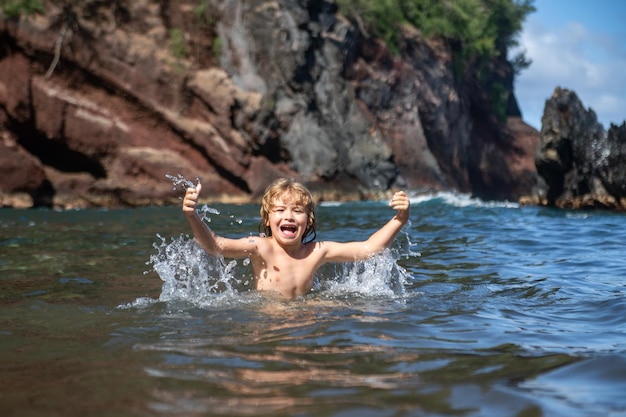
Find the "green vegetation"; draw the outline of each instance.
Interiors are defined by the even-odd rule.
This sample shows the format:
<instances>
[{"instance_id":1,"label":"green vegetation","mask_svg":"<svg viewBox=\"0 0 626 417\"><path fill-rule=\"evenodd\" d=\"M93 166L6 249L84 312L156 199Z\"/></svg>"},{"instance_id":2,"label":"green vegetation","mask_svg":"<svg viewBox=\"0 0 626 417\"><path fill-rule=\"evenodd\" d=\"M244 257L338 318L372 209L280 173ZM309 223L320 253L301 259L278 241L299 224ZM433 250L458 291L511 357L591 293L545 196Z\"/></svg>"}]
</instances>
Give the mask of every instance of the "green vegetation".
<instances>
[{"instance_id":1,"label":"green vegetation","mask_svg":"<svg viewBox=\"0 0 626 417\"><path fill-rule=\"evenodd\" d=\"M212 45L212 49L213 55L215 58L219 58L221 54L222 48L223 47L221 38L218 36L213 39Z\"/></svg>"},{"instance_id":2,"label":"green vegetation","mask_svg":"<svg viewBox=\"0 0 626 417\"><path fill-rule=\"evenodd\" d=\"M516 37L521 30L523 21L528 14L534 11L533 0L336 0L341 12L356 19L364 25L366 30L386 41L391 51L398 52L399 46L398 32L401 25L410 25L418 29L426 36L440 37L447 40L456 52L461 53L463 62L479 60L492 57L517 44ZM520 63L525 62L521 58Z\"/></svg>"},{"instance_id":3,"label":"green vegetation","mask_svg":"<svg viewBox=\"0 0 626 417\"><path fill-rule=\"evenodd\" d=\"M169 30L169 40L170 50L172 54L177 60L181 60L187 58L189 53L188 49L183 32L177 28L173 28Z\"/></svg>"},{"instance_id":4,"label":"green vegetation","mask_svg":"<svg viewBox=\"0 0 626 417\"><path fill-rule=\"evenodd\" d=\"M502 122L506 120L506 107L508 99L508 92L502 84L498 82L494 82L491 87L490 92L491 97L491 102L493 107L493 111L498 120L502 121Z\"/></svg>"},{"instance_id":5,"label":"green vegetation","mask_svg":"<svg viewBox=\"0 0 626 417\"><path fill-rule=\"evenodd\" d=\"M4 15L8 19L16 19L23 15L30 15L35 13L39 13L43 14L45 11L43 6L39 0L0 0L0 10Z\"/></svg>"},{"instance_id":6,"label":"green vegetation","mask_svg":"<svg viewBox=\"0 0 626 417\"><path fill-rule=\"evenodd\" d=\"M168 38L169 49L174 59L173 61L169 62L170 68L177 74L182 75L185 71L185 66L184 62L189 56L189 49L183 31L177 28L171 28L168 33L169 40Z\"/></svg>"},{"instance_id":7,"label":"green vegetation","mask_svg":"<svg viewBox=\"0 0 626 417\"><path fill-rule=\"evenodd\" d=\"M424 37L437 37L446 41L454 54L452 66L457 78L468 68L473 68L489 90L494 113L502 121L505 117L508 94L499 77L493 77L492 63L494 58L505 56L509 49L518 45L517 38L527 15L535 10L532 0L335 0L341 12L356 21L360 28L367 33L383 39L392 53L398 53L401 46L399 34L402 25L408 25L420 30ZM516 75L532 63L526 57L523 51L510 60Z\"/></svg>"},{"instance_id":8,"label":"green vegetation","mask_svg":"<svg viewBox=\"0 0 626 417\"><path fill-rule=\"evenodd\" d=\"M198 5L195 9L195 13L198 19L204 23L207 23L206 19L206 11L210 9L209 8L208 0L200 0Z\"/></svg>"}]
</instances>

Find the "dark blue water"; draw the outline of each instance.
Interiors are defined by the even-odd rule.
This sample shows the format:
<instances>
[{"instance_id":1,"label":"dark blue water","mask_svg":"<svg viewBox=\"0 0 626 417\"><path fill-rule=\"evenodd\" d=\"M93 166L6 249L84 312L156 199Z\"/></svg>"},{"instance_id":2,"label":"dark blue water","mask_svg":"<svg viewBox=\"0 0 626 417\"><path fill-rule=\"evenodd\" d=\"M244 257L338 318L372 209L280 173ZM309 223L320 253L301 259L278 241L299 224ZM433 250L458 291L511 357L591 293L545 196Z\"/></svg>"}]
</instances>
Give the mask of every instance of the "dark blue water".
<instances>
[{"instance_id":1,"label":"dark blue water","mask_svg":"<svg viewBox=\"0 0 626 417\"><path fill-rule=\"evenodd\" d=\"M363 264L326 266L319 273L311 295L292 301L276 300L253 291L247 261L217 260L206 256L187 238L188 228L179 208L64 211L0 209L0 414L6 416L138 415L143 416L275 415L323 416L626 416L626 215L606 212L566 211L506 204L489 204L461 196L443 195L413 197L411 223L396 240L389 252ZM383 202L325 204L318 208L318 240L363 240L393 214ZM214 205L209 224L219 233L237 237L257 232L258 206Z\"/></svg>"}]
</instances>

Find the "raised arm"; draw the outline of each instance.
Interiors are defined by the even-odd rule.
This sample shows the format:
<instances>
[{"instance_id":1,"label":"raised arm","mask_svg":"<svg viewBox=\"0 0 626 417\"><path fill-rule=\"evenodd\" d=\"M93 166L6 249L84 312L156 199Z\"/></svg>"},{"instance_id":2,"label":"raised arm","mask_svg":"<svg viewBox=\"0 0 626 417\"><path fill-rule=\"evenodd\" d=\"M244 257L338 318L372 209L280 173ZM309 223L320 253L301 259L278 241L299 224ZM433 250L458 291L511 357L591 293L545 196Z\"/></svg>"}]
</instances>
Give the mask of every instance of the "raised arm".
<instances>
[{"instance_id":1,"label":"raised arm","mask_svg":"<svg viewBox=\"0 0 626 417\"><path fill-rule=\"evenodd\" d=\"M389 205L398 212L383 226L369 237L366 241L341 243L337 242L321 242L322 250L325 250L325 260L332 262L345 262L365 259L384 250L390 244L401 229L408 222L410 211L410 202L406 193L402 191L394 193Z\"/></svg>"},{"instance_id":2,"label":"raised arm","mask_svg":"<svg viewBox=\"0 0 626 417\"><path fill-rule=\"evenodd\" d=\"M195 239L204 249L208 253L212 255L216 255L220 254L226 257L233 258L239 258L248 256L256 250L255 240L250 238L234 239L225 238L217 235L204 223L197 212L196 207L198 203L198 199L201 189L201 184L199 183L195 188L192 187L187 189L183 200L182 210L189 224Z\"/></svg>"},{"instance_id":3,"label":"raised arm","mask_svg":"<svg viewBox=\"0 0 626 417\"><path fill-rule=\"evenodd\" d=\"M196 187L187 188L183 201L182 208L184 214L189 224L195 239L209 254L215 255L221 253L221 250L217 244L218 237L201 219L196 209L198 203L198 199L201 189L201 185L199 182Z\"/></svg>"}]
</instances>

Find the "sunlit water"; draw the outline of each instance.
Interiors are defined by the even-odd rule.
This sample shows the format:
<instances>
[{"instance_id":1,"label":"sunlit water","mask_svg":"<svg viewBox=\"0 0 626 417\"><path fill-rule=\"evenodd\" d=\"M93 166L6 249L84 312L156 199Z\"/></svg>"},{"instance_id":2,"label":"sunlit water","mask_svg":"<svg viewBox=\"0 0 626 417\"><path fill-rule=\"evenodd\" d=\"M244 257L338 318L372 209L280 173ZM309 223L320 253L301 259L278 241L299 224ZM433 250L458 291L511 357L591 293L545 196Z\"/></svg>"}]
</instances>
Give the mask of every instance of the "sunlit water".
<instances>
[{"instance_id":1,"label":"sunlit water","mask_svg":"<svg viewBox=\"0 0 626 417\"><path fill-rule=\"evenodd\" d=\"M49 211L0 209L0 416L198 416L221 415L375 416L626 416L626 215L606 212L580 212L484 203L461 195L414 196L410 222L386 254L355 265L329 265L320 270L311 295L288 302L253 291L248 261L209 258L188 237L189 230L179 207L124 210ZM318 240L364 240L393 214L384 202L324 204L317 211ZM221 234L238 237L257 233L258 206L215 205L204 212L212 228Z\"/></svg>"}]
</instances>

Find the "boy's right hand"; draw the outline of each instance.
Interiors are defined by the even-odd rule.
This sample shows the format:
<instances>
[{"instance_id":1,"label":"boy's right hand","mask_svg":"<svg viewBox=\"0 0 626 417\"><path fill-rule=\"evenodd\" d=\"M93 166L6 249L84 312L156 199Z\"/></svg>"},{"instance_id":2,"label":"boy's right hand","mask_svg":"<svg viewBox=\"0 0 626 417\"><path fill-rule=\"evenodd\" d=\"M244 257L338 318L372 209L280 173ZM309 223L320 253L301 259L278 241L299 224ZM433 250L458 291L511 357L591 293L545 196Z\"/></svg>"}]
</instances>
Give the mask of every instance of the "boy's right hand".
<instances>
[{"instance_id":1,"label":"boy's right hand","mask_svg":"<svg viewBox=\"0 0 626 417\"><path fill-rule=\"evenodd\" d=\"M198 198L201 190L201 185L199 182L196 187L191 187L186 189L185 195L183 200L182 209L185 215L191 215L196 213L196 207L198 202Z\"/></svg>"}]
</instances>

